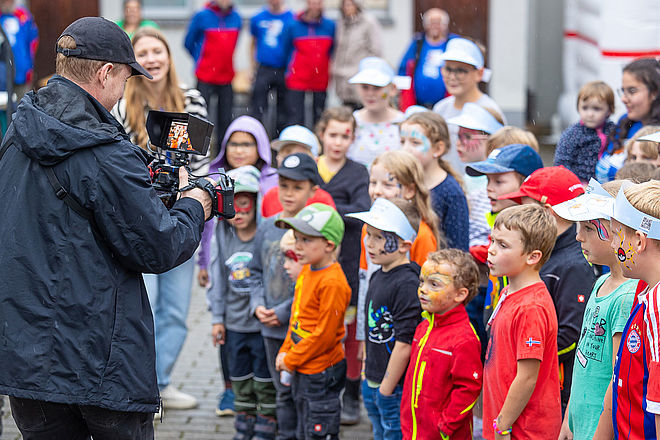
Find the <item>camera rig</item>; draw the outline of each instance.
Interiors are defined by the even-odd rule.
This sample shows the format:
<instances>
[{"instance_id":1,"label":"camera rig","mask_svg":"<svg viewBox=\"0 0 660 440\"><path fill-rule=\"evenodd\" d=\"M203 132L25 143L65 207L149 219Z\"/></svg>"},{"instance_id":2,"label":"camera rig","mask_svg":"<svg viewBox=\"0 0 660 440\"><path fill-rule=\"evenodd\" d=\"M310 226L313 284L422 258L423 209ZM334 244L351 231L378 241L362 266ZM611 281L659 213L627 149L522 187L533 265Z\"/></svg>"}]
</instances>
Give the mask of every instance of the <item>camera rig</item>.
<instances>
[{"instance_id":1,"label":"camera rig","mask_svg":"<svg viewBox=\"0 0 660 440\"><path fill-rule=\"evenodd\" d=\"M148 111L146 126L149 139L149 150L152 154L153 159L149 166L152 184L158 195L168 209L172 207L180 193L197 187L202 189L210 195L212 200L212 216L227 218L235 217L234 200L234 188L232 179L225 174L223 169L211 177L218 182L214 186L206 177L210 175L201 176L193 175L190 170L189 166L191 155L206 155L209 148L213 126L211 122L191 114L159 111ZM188 172L190 177L188 186L179 189L179 167L184 167Z\"/></svg>"}]
</instances>

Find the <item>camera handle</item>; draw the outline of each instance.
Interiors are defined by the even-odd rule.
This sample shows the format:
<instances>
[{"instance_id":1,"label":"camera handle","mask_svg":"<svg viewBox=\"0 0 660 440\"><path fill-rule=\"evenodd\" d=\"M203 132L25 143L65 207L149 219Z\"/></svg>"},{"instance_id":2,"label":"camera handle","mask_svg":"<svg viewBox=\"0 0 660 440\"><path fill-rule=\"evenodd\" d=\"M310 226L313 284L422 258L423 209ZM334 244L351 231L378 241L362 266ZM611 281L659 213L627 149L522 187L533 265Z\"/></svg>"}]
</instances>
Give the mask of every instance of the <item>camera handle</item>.
<instances>
[{"instance_id":1,"label":"camera handle","mask_svg":"<svg viewBox=\"0 0 660 440\"><path fill-rule=\"evenodd\" d=\"M203 190L208 193L211 198L212 202L211 214L209 218L204 220L207 221L212 218L220 215L218 208L218 195L216 191L215 187L210 181L205 178L201 178L190 181L188 185L184 187L179 189L181 193L195 188L199 188Z\"/></svg>"}]
</instances>

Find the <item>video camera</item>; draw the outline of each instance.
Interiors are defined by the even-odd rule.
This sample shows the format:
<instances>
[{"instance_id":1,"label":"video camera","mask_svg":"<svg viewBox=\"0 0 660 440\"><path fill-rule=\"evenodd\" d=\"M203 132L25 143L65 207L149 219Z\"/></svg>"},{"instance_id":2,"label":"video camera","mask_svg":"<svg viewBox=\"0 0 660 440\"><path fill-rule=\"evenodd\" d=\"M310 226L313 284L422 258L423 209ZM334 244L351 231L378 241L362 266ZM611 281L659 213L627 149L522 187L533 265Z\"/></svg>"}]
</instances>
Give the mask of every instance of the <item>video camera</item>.
<instances>
[{"instance_id":1,"label":"video camera","mask_svg":"<svg viewBox=\"0 0 660 440\"><path fill-rule=\"evenodd\" d=\"M191 155L206 155L210 143L213 124L192 114L157 111L148 111L146 126L149 139L149 149L155 157L149 166L153 186L159 197L168 209L172 207L177 199L178 193L197 187L206 191L212 197L212 216L231 218L235 217L234 200L234 188L232 179L226 175L222 169L213 178L218 181L216 187L203 176L195 176L190 171L189 165ZM189 185L184 188L179 189L179 169L183 165L190 175Z\"/></svg>"}]
</instances>

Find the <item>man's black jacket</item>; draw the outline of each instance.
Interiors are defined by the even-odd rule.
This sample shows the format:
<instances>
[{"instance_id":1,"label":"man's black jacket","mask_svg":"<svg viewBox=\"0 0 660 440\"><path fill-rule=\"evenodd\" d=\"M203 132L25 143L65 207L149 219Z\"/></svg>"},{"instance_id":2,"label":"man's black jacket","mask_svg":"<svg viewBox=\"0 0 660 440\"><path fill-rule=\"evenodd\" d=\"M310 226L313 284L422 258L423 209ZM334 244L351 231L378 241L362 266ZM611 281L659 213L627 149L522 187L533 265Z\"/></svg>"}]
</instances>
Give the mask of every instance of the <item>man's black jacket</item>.
<instances>
[{"instance_id":1,"label":"man's black jacket","mask_svg":"<svg viewBox=\"0 0 660 440\"><path fill-rule=\"evenodd\" d=\"M189 198L180 199L169 213L151 187L146 157L140 149L130 143L121 126L100 103L71 81L57 76L36 93L29 93L21 102L3 142L11 144L0 163L0 207L3 211L0 237L0 394L54 402L97 406L122 411L154 412L158 403L152 316L141 273L162 273L189 259L197 248L204 222L201 203ZM89 222L56 197L43 169L50 166L64 187L86 208L92 212L99 232L94 233Z\"/></svg>"}]
</instances>

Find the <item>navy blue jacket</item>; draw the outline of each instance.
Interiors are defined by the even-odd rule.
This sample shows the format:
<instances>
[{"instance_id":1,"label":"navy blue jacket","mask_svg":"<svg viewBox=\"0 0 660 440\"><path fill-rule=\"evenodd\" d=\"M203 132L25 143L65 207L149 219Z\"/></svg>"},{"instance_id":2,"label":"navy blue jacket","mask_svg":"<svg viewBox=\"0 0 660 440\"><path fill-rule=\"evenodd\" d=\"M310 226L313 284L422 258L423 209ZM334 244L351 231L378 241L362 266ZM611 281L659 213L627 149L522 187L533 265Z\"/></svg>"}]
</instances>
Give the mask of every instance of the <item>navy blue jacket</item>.
<instances>
[{"instance_id":1,"label":"navy blue jacket","mask_svg":"<svg viewBox=\"0 0 660 440\"><path fill-rule=\"evenodd\" d=\"M577 175L581 181L586 182L595 175L595 170L601 148L601 141L595 129L589 128L580 123L576 123L565 130L561 135L555 151L554 166L562 165ZM610 134L615 128L614 123L608 120L604 123L603 131L606 136Z\"/></svg>"},{"instance_id":2,"label":"navy blue jacket","mask_svg":"<svg viewBox=\"0 0 660 440\"><path fill-rule=\"evenodd\" d=\"M2 144L11 144L0 163L0 205L4 210L0 239L3 249L0 255L0 394L52 402L95 406L121 411L155 412L159 402L156 378L153 320L141 272L162 273L189 259L199 243L205 216L200 203L190 198L180 199L169 213L151 186L145 153L130 142L122 127L100 103L71 81L57 76L36 93L30 92L22 100ZM85 207L93 213L99 234L94 234L89 222L56 197L42 166L51 166L64 187Z\"/></svg>"}]
</instances>

